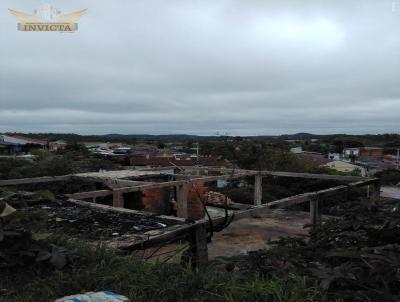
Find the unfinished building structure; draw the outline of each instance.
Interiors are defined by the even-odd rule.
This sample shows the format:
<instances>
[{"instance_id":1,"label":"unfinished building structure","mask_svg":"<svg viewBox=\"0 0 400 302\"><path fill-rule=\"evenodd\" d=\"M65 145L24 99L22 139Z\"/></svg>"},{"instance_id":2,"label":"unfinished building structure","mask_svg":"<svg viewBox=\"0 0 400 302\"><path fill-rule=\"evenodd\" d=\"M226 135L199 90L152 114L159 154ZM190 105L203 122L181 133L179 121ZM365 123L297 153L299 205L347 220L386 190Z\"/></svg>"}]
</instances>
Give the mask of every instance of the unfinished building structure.
<instances>
[{"instance_id":1,"label":"unfinished building structure","mask_svg":"<svg viewBox=\"0 0 400 302\"><path fill-rule=\"evenodd\" d=\"M230 223L240 219L252 217L266 211L270 211L270 207L284 207L304 203L310 203L310 222L314 227L321 222L321 216L318 205L328 196L344 193L353 188L366 187L369 199L379 200L380 184L378 178L370 178L347 176L269 171L259 171L236 169L201 167L189 167L183 168L169 167L161 169L125 170L117 171L105 171L50 177L44 177L24 179L0 180L0 186L39 183L59 181L67 181L72 179L93 181L109 188L105 189L83 192L75 192L66 194L69 201L80 206L109 211L125 213L133 213L137 215L154 215L177 222L176 224L163 228L158 231L132 235L122 240L114 240L110 245L124 250L131 251L150 248L165 243L170 243L180 240L187 240L190 244L191 257L193 265L200 266L208 260L207 240L207 233L221 230ZM326 189L292 196L266 203L262 199L262 181L264 177L286 177L315 179L336 180L345 183ZM207 184L220 180L232 180L244 177L252 178L254 186L253 205L236 203L215 208L207 206ZM99 199L108 197L113 202L109 205L99 203ZM171 207L175 214L171 216ZM164 210L169 207L169 211Z\"/></svg>"}]
</instances>

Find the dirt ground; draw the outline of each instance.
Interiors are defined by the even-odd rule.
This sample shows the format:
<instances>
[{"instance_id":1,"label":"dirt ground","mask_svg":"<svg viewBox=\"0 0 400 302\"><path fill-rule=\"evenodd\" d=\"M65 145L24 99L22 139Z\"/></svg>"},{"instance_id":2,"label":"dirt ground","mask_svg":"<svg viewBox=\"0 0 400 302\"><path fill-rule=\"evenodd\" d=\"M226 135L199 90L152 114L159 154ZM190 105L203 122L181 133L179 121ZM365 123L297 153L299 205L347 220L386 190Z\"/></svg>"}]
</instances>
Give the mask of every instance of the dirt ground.
<instances>
[{"instance_id":1,"label":"dirt ground","mask_svg":"<svg viewBox=\"0 0 400 302\"><path fill-rule=\"evenodd\" d=\"M268 241L278 239L279 237L294 236L307 237L309 229L303 227L310 223L309 213L305 212L281 210L271 210L271 212L260 215L254 218L248 218L235 221L221 232L214 233L211 243L208 244L208 251L210 260L220 257L229 257L243 254L268 247ZM168 261L179 262L181 253L175 253L187 247L187 243L184 244L170 244L161 248L151 248L144 251L138 251L134 253L138 258L145 259L150 257L151 261L163 261L172 255L173 257Z\"/></svg>"},{"instance_id":2,"label":"dirt ground","mask_svg":"<svg viewBox=\"0 0 400 302\"><path fill-rule=\"evenodd\" d=\"M247 253L247 252L266 248L268 241L287 236L297 236L306 237L308 234L308 228L303 227L310 223L309 213L295 211L275 210L268 213L263 214L255 218L249 218L235 221L225 229L219 233L215 233L210 244L208 245L209 257L211 259L222 256L228 257Z\"/></svg>"}]
</instances>

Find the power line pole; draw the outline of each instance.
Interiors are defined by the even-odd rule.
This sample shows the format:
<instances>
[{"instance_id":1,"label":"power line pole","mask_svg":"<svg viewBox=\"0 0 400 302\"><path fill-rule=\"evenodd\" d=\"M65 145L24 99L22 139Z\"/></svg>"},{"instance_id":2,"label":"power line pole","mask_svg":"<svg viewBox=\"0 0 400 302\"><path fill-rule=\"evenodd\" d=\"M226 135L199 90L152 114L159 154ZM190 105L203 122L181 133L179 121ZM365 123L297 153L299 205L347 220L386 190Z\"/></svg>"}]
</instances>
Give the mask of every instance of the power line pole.
<instances>
[{"instance_id":1,"label":"power line pole","mask_svg":"<svg viewBox=\"0 0 400 302\"><path fill-rule=\"evenodd\" d=\"M199 144L197 141L196 146L196 165L198 168L199 164Z\"/></svg>"},{"instance_id":2,"label":"power line pole","mask_svg":"<svg viewBox=\"0 0 400 302\"><path fill-rule=\"evenodd\" d=\"M197 167L201 166L199 164L199 144L197 141L196 146L196 167ZM198 168L196 172L197 174L198 175L199 175L200 171Z\"/></svg>"}]
</instances>

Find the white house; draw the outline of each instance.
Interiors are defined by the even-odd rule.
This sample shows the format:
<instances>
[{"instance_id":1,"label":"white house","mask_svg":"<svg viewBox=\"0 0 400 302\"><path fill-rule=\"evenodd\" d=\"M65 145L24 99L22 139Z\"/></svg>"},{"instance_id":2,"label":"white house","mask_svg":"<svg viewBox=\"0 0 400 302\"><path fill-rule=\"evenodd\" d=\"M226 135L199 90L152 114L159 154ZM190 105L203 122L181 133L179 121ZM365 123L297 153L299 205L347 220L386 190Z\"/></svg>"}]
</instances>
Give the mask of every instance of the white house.
<instances>
[{"instance_id":1,"label":"white house","mask_svg":"<svg viewBox=\"0 0 400 302\"><path fill-rule=\"evenodd\" d=\"M343 151L343 157L347 159L351 157L351 156L358 157L359 157L360 152L360 148L344 148Z\"/></svg>"},{"instance_id":2,"label":"white house","mask_svg":"<svg viewBox=\"0 0 400 302\"><path fill-rule=\"evenodd\" d=\"M51 151L55 151L64 150L66 148L67 144L64 140L57 140L59 141L51 142L49 144L49 150Z\"/></svg>"},{"instance_id":3,"label":"white house","mask_svg":"<svg viewBox=\"0 0 400 302\"><path fill-rule=\"evenodd\" d=\"M339 153L334 153L330 152L328 155L328 158L332 160L340 160L342 159L342 155Z\"/></svg>"},{"instance_id":4,"label":"white house","mask_svg":"<svg viewBox=\"0 0 400 302\"><path fill-rule=\"evenodd\" d=\"M290 152L294 154L299 154L303 152L302 148L300 145L299 147L295 147L290 149Z\"/></svg>"}]
</instances>

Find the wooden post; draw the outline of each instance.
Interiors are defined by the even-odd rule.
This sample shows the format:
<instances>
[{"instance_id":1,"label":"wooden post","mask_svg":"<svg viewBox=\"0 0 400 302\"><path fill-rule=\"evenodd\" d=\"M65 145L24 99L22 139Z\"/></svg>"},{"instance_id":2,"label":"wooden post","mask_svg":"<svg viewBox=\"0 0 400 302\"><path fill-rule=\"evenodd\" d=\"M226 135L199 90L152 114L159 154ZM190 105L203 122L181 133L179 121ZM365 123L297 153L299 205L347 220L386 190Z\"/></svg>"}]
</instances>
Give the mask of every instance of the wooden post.
<instances>
[{"instance_id":1,"label":"wooden post","mask_svg":"<svg viewBox=\"0 0 400 302\"><path fill-rule=\"evenodd\" d=\"M117 207L124 208L124 200L123 193L118 193L120 192L113 191L113 207Z\"/></svg>"},{"instance_id":2,"label":"wooden post","mask_svg":"<svg viewBox=\"0 0 400 302\"><path fill-rule=\"evenodd\" d=\"M262 203L262 178L261 174L257 174L256 176L255 174L254 189L254 205L261 205Z\"/></svg>"},{"instance_id":3,"label":"wooden post","mask_svg":"<svg viewBox=\"0 0 400 302\"><path fill-rule=\"evenodd\" d=\"M377 181L373 183L372 188L372 193L370 195L370 199L371 197L372 201L379 201L380 199L380 187L381 189L380 183L381 182Z\"/></svg>"},{"instance_id":4,"label":"wooden post","mask_svg":"<svg viewBox=\"0 0 400 302\"><path fill-rule=\"evenodd\" d=\"M206 224L200 224L195 227L191 233L190 243L191 259L192 267L196 269L200 269L200 268L204 267L208 260L207 234L207 228Z\"/></svg>"},{"instance_id":5,"label":"wooden post","mask_svg":"<svg viewBox=\"0 0 400 302\"><path fill-rule=\"evenodd\" d=\"M177 215L178 217L187 219L188 217L188 184L187 183L180 185L176 186L177 204Z\"/></svg>"},{"instance_id":6,"label":"wooden post","mask_svg":"<svg viewBox=\"0 0 400 302\"><path fill-rule=\"evenodd\" d=\"M318 197L312 197L310 201L310 216L312 227L315 229L321 222L321 214L320 216Z\"/></svg>"}]
</instances>

